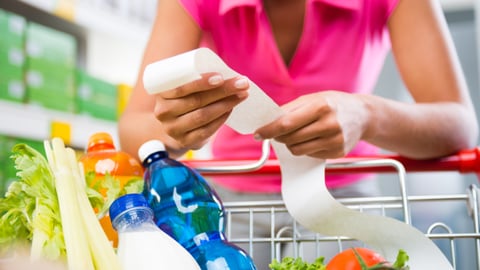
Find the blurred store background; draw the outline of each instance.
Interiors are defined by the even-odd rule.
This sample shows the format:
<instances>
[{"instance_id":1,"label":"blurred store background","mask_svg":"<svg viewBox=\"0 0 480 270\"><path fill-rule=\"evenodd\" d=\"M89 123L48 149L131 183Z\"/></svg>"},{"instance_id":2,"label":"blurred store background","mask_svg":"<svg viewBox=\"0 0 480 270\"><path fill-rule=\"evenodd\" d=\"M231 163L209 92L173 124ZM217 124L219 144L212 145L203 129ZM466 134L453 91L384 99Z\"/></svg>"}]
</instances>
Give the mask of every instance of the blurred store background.
<instances>
[{"instance_id":1,"label":"blurred store background","mask_svg":"<svg viewBox=\"0 0 480 270\"><path fill-rule=\"evenodd\" d=\"M12 145L22 141L42 150L42 140L59 135L70 145L82 152L89 136L97 131L106 131L114 135L116 141L116 122L127 101L132 87L135 82L143 51L155 13L157 0L0 0L0 192L2 193L15 172L9 156ZM480 1L468 0L442 0L442 4L480 120L480 108L478 36L480 23L476 19L480 12ZM476 176L450 173L414 173L407 176L409 194L421 194L426 190L439 194L452 193L465 193L470 184L478 183ZM427 204L413 208L414 221L423 231L434 220L456 221L452 225L455 230L471 230L464 227L465 206L449 205L440 211L432 211ZM377 87L377 94L401 100L410 99L396 70L393 60L389 55ZM472 269L468 258L475 256L471 243L466 241L460 245L460 269ZM381 175L379 180L386 193L394 192L395 176ZM208 149L198 152L197 157L208 157Z\"/></svg>"}]
</instances>

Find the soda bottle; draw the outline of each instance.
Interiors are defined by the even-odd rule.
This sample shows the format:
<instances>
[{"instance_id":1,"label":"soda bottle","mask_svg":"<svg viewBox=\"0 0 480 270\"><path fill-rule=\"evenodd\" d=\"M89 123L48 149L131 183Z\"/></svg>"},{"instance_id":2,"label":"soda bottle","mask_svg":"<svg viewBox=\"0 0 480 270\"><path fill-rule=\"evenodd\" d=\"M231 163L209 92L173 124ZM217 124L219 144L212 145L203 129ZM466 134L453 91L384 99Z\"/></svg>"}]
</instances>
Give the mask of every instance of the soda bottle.
<instances>
[{"instance_id":1,"label":"soda bottle","mask_svg":"<svg viewBox=\"0 0 480 270\"><path fill-rule=\"evenodd\" d=\"M91 187L99 187L99 181L103 181L107 175L108 175L119 181L120 189L121 190L126 182L133 179L143 180L143 167L138 161L127 153L116 149L114 145L112 137L109 133L103 132L99 132L92 134L89 138L85 154L79 158L83 166L85 174L92 172L95 172L95 177L90 183ZM118 236L112 225L107 213L99 219L104 231L114 247L117 247L118 243ZM99 188L100 193L107 199L107 189L103 188Z\"/></svg>"},{"instance_id":2,"label":"soda bottle","mask_svg":"<svg viewBox=\"0 0 480 270\"><path fill-rule=\"evenodd\" d=\"M239 270L247 270L256 269L252 259L245 251L227 240L224 232L225 222L224 207L219 197L200 174L179 161L169 158L168 154L163 143L157 140L152 140L144 143L139 149L139 156L145 169L144 178L144 188L143 193L154 212L154 219L157 226L181 244L196 260L203 270L218 270L222 269Z\"/></svg>"},{"instance_id":3,"label":"soda bottle","mask_svg":"<svg viewBox=\"0 0 480 270\"><path fill-rule=\"evenodd\" d=\"M117 253L123 270L154 269L172 269L199 270L200 268L198 264L192 256L177 242L157 227L153 220L153 212L142 194L132 193L117 198L112 204L109 209L111 221L119 236L119 240Z\"/></svg>"}]
</instances>

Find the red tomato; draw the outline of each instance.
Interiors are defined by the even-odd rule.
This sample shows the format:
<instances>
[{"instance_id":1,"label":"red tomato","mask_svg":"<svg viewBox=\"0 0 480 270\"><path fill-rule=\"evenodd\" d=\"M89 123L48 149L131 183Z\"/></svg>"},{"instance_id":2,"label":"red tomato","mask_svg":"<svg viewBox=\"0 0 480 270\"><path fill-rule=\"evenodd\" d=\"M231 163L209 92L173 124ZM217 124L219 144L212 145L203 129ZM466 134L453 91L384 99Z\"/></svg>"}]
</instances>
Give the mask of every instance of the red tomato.
<instances>
[{"instance_id":1,"label":"red tomato","mask_svg":"<svg viewBox=\"0 0 480 270\"><path fill-rule=\"evenodd\" d=\"M334 256L329 262L326 267L327 270L363 270L363 269L355 253L352 248L343 251ZM356 246L355 250L362 259L367 267L370 267L381 263L385 263L386 261L381 255L367 248L357 247Z\"/></svg>"}]
</instances>

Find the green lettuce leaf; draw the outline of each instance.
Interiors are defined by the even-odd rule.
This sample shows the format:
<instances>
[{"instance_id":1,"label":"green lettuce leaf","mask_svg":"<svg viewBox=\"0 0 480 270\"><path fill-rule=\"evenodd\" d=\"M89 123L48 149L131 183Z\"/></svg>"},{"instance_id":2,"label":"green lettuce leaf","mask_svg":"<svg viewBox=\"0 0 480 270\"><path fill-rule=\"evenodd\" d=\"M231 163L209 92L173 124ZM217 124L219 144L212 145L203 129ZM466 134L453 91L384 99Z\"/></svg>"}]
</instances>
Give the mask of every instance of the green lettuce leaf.
<instances>
[{"instance_id":1,"label":"green lettuce leaf","mask_svg":"<svg viewBox=\"0 0 480 270\"><path fill-rule=\"evenodd\" d=\"M63 259L65 255L65 249L60 219L60 215L53 175L49 168L48 163L44 156L40 152L25 144L18 144L13 147L11 157L14 161L17 172L17 180L10 185L6 193L4 198L0 198L0 255L7 255L15 249L17 245L22 245L26 243L33 243L31 252L37 256L41 256L47 259L56 260Z\"/></svg>"},{"instance_id":2,"label":"green lettuce leaf","mask_svg":"<svg viewBox=\"0 0 480 270\"><path fill-rule=\"evenodd\" d=\"M87 184L87 195L91 204L94 209L97 209L97 217L100 219L108 213L110 205L112 204L114 200L123 195L133 193L142 193L144 183L143 178L139 177L133 177L124 184L123 189L120 186L120 182L113 176L108 173L102 177L102 181L98 181L94 178L96 177L95 172L87 172L86 176L85 176ZM106 197L104 198L100 192L100 190L106 190Z\"/></svg>"},{"instance_id":3,"label":"green lettuce leaf","mask_svg":"<svg viewBox=\"0 0 480 270\"><path fill-rule=\"evenodd\" d=\"M300 258L286 257L284 258L283 258L281 262L278 261L274 259L270 264L269 267L272 270L326 270L326 266L324 263L324 257L318 257L313 263L309 263Z\"/></svg>"}]
</instances>

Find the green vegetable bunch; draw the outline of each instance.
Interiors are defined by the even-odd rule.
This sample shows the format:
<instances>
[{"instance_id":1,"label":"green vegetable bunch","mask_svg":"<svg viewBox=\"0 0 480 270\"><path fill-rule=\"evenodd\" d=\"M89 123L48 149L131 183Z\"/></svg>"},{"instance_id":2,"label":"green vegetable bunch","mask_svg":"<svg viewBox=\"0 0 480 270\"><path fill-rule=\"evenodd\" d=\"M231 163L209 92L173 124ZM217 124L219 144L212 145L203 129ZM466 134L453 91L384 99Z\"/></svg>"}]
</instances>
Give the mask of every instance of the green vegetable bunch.
<instances>
[{"instance_id":1,"label":"green vegetable bunch","mask_svg":"<svg viewBox=\"0 0 480 270\"><path fill-rule=\"evenodd\" d=\"M26 245L31 246L30 252L32 257L42 257L47 259L56 260L65 257L65 248L59 211L59 207L54 178L47 161L43 155L31 147L25 144L16 144L12 150L12 159L14 159L18 179L9 186L4 198L0 198L0 256L7 256L20 245Z\"/></svg>"},{"instance_id":2,"label":"green vegetable bunch","mask_svg":"<svg viewBox=\"0 0 480 270\"><path fill-rule=\"evenodd\" d=\"M93 171L89 171L85 176L87 187L86 191L90 202L93 208L97 210L97 216L99 220L107 214L108 214L109 208L113 201L119 197L127 194L136 193L141 193L143 189L144 183L143 178L137 177L133 177L126 182L122 189L119 181L113 176L108 173L103 176L102 181L95 181L96 173ZM99 190L106 190L106 196L104 197Z\"/></svg>"},{"instance_id":3,"label":"green vegetable bunch","mask_svg":"<svg viewBox=\"0 0 480 270\"><path fill-rule=\"evenodd\" d=\"M25 248L29 249L30 259L35 260L39 259L64 262L83 270L94 268L100 270L115 269L119 267L114 251L102 229L98 220L107 212L112 201L121 195L128 193L140 193L143 187L143 179L139 178L128 181L122 189L114 177L107 175L99 186L90 187L90 182L95 177L89 173L85 178L72 149L66 148L62 140L56 137L51 142L45 141L46 159L40 152L25 144L18 144L13 147L11 157L14 161L17 172L17 178L9 187L4 197L0 199L0 257L11 257L16 252L21 251ZM107 189L107 199L100 194L99 189ZM96 208L98 212L96 217L92 208Z\"/></svg>"},{"instance_id":4,"label":"green vegetable bunch","mask_svg":"<svg viewBox=\"0 0 480 270\"><path fill-rule=\"evenodd\" d=\"M316 259L313 263L309 263L300 258L286 257L284 258L283 258L281 262L278 261L274 259L270 265L269 264L270 269L275 270L326 270L326 266L324 263L324 257L320 257Z\"/></svg>"},{"instance_id":5,"label":"green vegetable bunch","mask_svg":"<svg viewBox=\"0 0 480 270\"><path fill-rule=\"evenodd\" d=\"M269 266L271 270L407 270L410 268L407 264L409 257L405 251L400 249L397 255L396 260L393 264L386 262L379 254L372 250L365 248L351 248L353 249L345 250L337 254L330 260L328 264L324 264L324 257L317 258L313 263L309 263L300 258L286 257L280 262L274 259Z\"/></svg>"}]
</instances>

